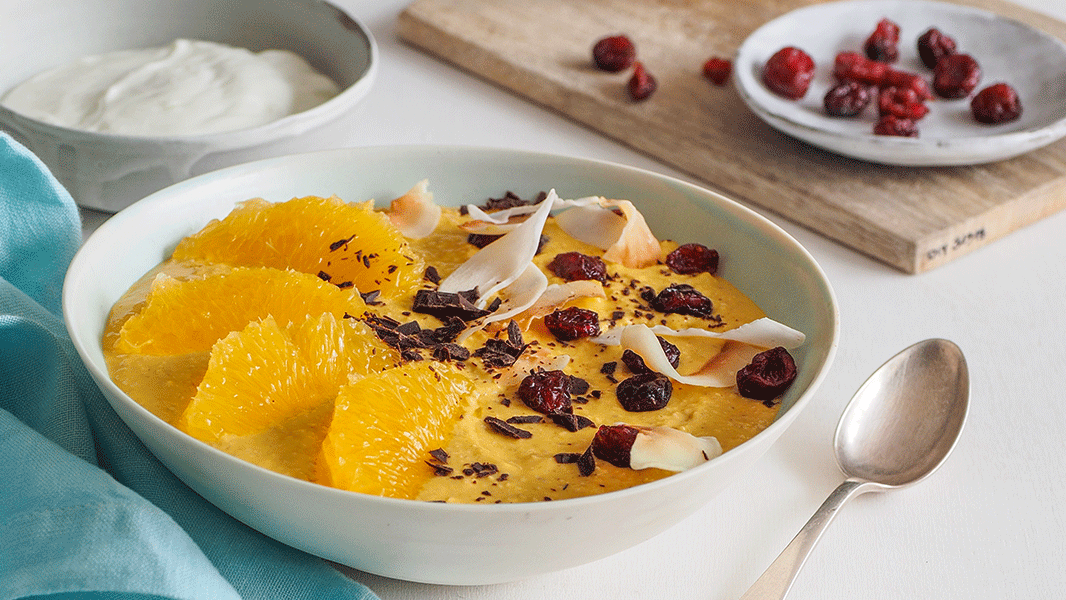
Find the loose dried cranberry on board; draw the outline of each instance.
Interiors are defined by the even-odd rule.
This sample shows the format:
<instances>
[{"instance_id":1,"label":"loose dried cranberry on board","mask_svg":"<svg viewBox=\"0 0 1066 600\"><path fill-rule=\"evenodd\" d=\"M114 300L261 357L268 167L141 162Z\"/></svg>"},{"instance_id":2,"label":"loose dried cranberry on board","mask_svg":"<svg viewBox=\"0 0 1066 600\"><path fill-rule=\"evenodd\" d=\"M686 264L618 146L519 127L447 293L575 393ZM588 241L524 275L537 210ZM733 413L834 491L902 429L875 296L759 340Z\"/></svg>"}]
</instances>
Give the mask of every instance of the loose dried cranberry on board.
<instances>
[{"instance_id":1,"label":"loose dried cranberry on board","mask_svg":"<svg viewBox=\"0 0 1066 600\"><path fill-rule=\"evenodd\" d=\"M653 372L647 372L634 375L622 381L616 388L616 395L619 402L626 411L633 412L645 412L659 410L667 405L672 395L672 384L669 378L664 375Z\"/></svg>"},{"instance_id":2,"label":"loose dried cranberry on board","mask_svg":"<svg viewBox=\"0 0 1066 600\"><path fill-rule=\"evenodd\" d=\"M757 400L771 400L781 395L790 386L797 376L797 370L794 360L784 347L776 347L756 355L750 364L741 369L736 376L739 393L744 397Z\"/></svg>"},{"instance_id":3,"label":"loose dried cranberry on board","mask_svg":"<svg viewBox=\"0 0 1066 600\"><path fill-rule=\"evenodd\" d=\"M571 341L585 337L594 337L600 335L599 316L595 311L573 306L562 309L558 309L544 317L544 323L551 333L560 341Z\"/></svg>"},{"instance_id":4,"label":"loose dried cranberry on board","mask_svg":"<svg viewBox=\"0 0 1066 600\"><path fill-rule=\"evenodd\" d=\"M570 376L559 370L538 370L525 377L519 385L518 394L523 403L533 410L545 414L563 414L572 412L572 402L570 392Z\"/></svg>"},{"instance_id":5,"label":"loose dried cranberry on board","mask_svg":"<svg viewBox=\"0 0 1066 600\"><path fill-rule=\"evenodd\" d=\"M714 84L719 86L723 86L727 83L732 72L732 64L729 60L718 57L712 57L704 63L702 70L705 77Z\"/></svg>"},{"instance_id":6,"label":"loose dried cranberry on board","mask_svg":"<svg viewBox=\"0 0 1066 600\"><path fill-rule=\"evenodd\" d=\"M789 46L781 49L771 56L764 67L763 76L764 83L774 92L787 98L795 100L803 97L807 91L815 70L815 64L812 58L805 52L798 48Z\"/></svg>"},{"instance_id":7,"label":"loose dried cranberry on board","mask_svg":"<svg viewBox=\"0 0 1066 600\"><path fill-rule=\"evenodd\" d=\"M823 103L826 113L831 116L848 117L859 115L869 103L874 94L869 85L854 81L845 81L829 89L824 98Z\"/></svg>"},{"instance_id":8,"label":"loose dried cranberry on board","mask_svg":"<svg viewBox=\"0 0 1066 600\"><path fill-rule=\"evenodd\" d=\"M944 34L936 28L931 28L917 38L917 48L919 56L925 66L930 69L934 68L941 57L956 53L956 43L954 39Z\"/></svg>"},{"instance_id":9,"label":"loose dried cranberry on board","mask_svg":"<svg viewBox=\"0 0 1066 600\"><path fill-rule=\"evenodd\" d=\"M989 124L996 124L1015 120L1021 115L1022 107L1017 93L1010 85L1003 83L997 83L985 88L976 94L971 102L971 110L974 117L978 122Z\"/></svg>"},{"instance_id":10,"label":"loose dried cranberry on board","mask_svg":"<svg viewBox=\"0 0 1066 600\"><path fill-rule=\"evenodd\" d=\"M916 122L910 119L902 118L889 114L881 117L875 125L873 131L875 135L893 136L902 137L919 137L919 132Z\"/></svg>"},{"instance_id":11,"label":"loose dried cranberry on board","mask_svg":"<svg viewBox=\"0 0 1066 600\"><path fill-rule=\"evenodd\" d=\"M626 35L616 35L603 38L597 41L593 47L592 54L594 63L599 69L610 72L618 72L631 66L635 62L636 51L633 43Z\"/></svg>"},{"instance_id":12,"label":"loose dried cranberry on board","mask_svg":"<svg viewBox=\"0 0 1066 600\"><path fill-rule=\"evenodd\" d=\"M933 74L933 89L940 96L947 99L956 99L965 97L977 87L981 77L981 71L978 61L968 54L954 54L942 57L936 64Z\"/></svg>"},{"instance_id":13,"label":"loose dried cranberry on board","mask_svg":"<svg viewBox=\"0 0 1066 600\"><path fill-rule=\"evenodd\" d=\"M633 73L627 85L628 91L631 98L636 101L643 101L650 97L657 89L657 81L654 76L647 72L642 62L636 61L634 65Z\"/></svg>"},{"instance_id":14,"label":"loose dried cranberry on board","mask_svg":"<svg viewBox=\"0 0 1066 600\"><path fill-rule=\"evenodd\" d=\"M874 30L864 43L864 50L868 58L882 62L893 62L897 60L899 55L898 48L900 29L898 25L887 18L883 18L878 23Z\"/></svg>"},{"instance_id":15,"label":"loose dried cranberry on board","mask_svg":"<svg viewBox=\"0 0 1066 600\"><path fill-rule=\"evenodd\" d=\"M546 267L555 275L568 281L583 280L593 280L605 282L607 278L607 270L606 263L599 257L587 255L577 252L558 253Z\"/></svg>"},{"instance_id":16,"label":"loose dried cranberry on board","mask_svg":"<svg viewBox=\"0 0 1066 600\"><path fill-rule=\"evenodd\" d=\"M595 457L621 468L629 468L631 464L631 450L639 431L634 427L624 424L604 425L599 427L592 441L591 448Z\"/></svg>"},{"instance_id":17,"label":"loose dried cranberry on board","mask_svg":"<svg viewBox=\"0 0 1066 600\"><path fill-rule=\"evenodd\" d=\"M879 116L892 115L901 118L916 121L922 118L930 111L913 89L907 88L886 87L880 91L878 99Z\"/></svg>"},{"instance_id":18,"label":"loose dried cranberry on board","mask_svg":"<svg viewBox=\"0 0 1066 600\"><path fill-rule=\"evenodd\" d=\"M666 265L677 274L695 274L705 272L715 276L719 261L719 252L699 243L688 243L680 246L668 254L665 260Z\"/></svg>"},{"instance_id":19,"label":"loose dried cranberry on board","mask_svg":"<svg viewBox=\"0 0 1066 600\"><path fill-rule=\"evenodd\" d=\"M848 51L837 54L834 60L834 76L841 81L852 80L875 85L881 85L884 80L889 69L887 64L870 59L857 52Z\"/></svg>"}]
</instances>

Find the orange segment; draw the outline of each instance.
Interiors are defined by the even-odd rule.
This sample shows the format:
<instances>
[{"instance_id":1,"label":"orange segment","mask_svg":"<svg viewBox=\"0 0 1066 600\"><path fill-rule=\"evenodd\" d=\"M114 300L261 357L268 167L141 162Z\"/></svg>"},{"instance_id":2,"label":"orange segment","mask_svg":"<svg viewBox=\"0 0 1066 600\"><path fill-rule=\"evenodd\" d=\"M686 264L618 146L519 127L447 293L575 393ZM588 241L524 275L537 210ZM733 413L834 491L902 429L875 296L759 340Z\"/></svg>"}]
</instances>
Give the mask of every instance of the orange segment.
<instances>
[{"instance_id":1,"label":"orange segment","mask_svg":"<svg viewBox=\"0 0 1066 600\"><path fill-rule=\"evenodd\" d=\"M269 316L223 338L213 347L207 369L195 395L180 418L179 427L194 437L211 442L231 437L255 434L276 426L334 397L351 376L375 373L396 363L398 359L394 350L386 346L363 324L346 319L337 320L328 312L318 317L285 329Z\"/></svg>"},{"instance_id":2,"label":"orange segment","mask_svg":"<svg viewBox=\"0 0 1066 600\"><path fill-rule=\"evenodd\" d=\"M336 400L333 419L322 447L319 471L326 480L321 482L343 489L376 495L403 498L414 498L422 484L433 474L424 463L428 452L444 445L457 420L462 398L472 392L472 383L458 370L444 363L412 362L404 366L360 379L342 388Z\"/></svg>"},{"instance_id":3,"label":"orange segment","mask_svg":"<svg viewBox=\"0 0 1066 600\"><path fill-rule=\"evenodd\" d=\"M332 283L340 285L350 283L363 293L379 290L383 298L393 298L419 285L425 266L421 257L411 249L402 235L383 213L374 211L369 203L347 203L335 197L325 198L311 196L274 204L258 198L243 202L223 220L212 221L203 230L182 240L172 256L176 260L192 259L243 266L261 266L292 269L314 275L324 274Z\"/></svg>"},{"instance_id":4,"label":"orange segment","mask_svg":"<svg viewBox=\"0 0 1066 600\"><path fill-rule=\"evenodd\" d=\"M163 274L156 278L143 309L124 323L115 346L116 352L166 355L208 351L216 341L234 331L241 331L249 322L271 315L282 325L306 320L309 316L330 313L339 318L345 314L362 315L366 306L357 292L341 289L314 276L294 271L260 268L235 268L228 272L190 280L178 280Z\"/></svg>"}]
</instances>

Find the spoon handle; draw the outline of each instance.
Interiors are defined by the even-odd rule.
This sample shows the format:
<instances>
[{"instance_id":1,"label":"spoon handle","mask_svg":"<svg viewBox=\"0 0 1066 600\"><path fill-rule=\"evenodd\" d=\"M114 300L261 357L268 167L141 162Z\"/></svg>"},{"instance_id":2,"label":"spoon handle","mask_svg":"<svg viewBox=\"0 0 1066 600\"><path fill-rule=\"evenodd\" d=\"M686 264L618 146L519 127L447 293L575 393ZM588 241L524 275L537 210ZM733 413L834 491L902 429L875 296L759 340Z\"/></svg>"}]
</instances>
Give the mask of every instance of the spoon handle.
<instances>
[{"instance_id":1,"label":"spoon handle","mask_svg":"<svg viewBox=\"0 0 1066 600\"><path fill-rule=\"evenodd\" d=\"M793 583L797 574L827 526L835 516L839 508L851 497L873 489L874 483L850 479L843 482L832 492L789 544L739 600L764 600L785 598Z\"/></svg>"}]
</instances>

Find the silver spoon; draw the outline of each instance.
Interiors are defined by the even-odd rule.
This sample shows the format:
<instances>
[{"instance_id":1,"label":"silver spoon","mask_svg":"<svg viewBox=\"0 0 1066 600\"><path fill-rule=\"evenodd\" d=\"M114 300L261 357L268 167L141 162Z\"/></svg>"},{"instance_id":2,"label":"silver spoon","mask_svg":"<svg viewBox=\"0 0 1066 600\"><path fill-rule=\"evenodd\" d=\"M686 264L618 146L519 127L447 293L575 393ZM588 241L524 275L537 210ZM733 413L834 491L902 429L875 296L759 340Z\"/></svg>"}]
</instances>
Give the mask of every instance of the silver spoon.
<instances>
[{"instance_id":1,"label":"silver spoon","mask_svg":"<svg viewBox=\"0 0 1066 600\"><path fill-rule=\"evenodd\" d=\"M954 343L939 338L914 344L887 361L856 392L840 419L835 433L834 446L838 465L847 478L826 500L787 547L743 596L740 600L761 600L785 597L804 563L823 532L846 500L865 492L891 490L916 483L934 472L950 454L962 429L968 409L969 386L968 369L962 352Z\"/></svg>"}]
</instances>

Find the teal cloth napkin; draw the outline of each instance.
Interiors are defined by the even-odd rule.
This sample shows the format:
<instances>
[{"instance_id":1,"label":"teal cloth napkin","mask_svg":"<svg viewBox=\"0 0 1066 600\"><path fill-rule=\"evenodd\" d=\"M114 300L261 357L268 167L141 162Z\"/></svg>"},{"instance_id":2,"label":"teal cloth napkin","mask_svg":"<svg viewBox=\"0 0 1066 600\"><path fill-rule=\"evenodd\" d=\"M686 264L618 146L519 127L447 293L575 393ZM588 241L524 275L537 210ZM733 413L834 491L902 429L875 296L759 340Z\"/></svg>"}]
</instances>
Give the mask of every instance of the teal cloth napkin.
<instances>
[{"instance_id":1,"label":"teal cloth napkin","mask_svg":"<svg viewBox=\"0 0 1066 600\"><path fill-rule=\"evenodd\" d=\"M66 268L81 242L80 216L70 196L40 160L6 134L0 133L0 600L37 598L66 599L147 599L204 600L259 599L370 600L377 597L362 584L348 579L322 560L276 542L229 517L189 489L154 458L110 408L79 359L60 318L61 287Z\"/></svg>"}]
</instances>

